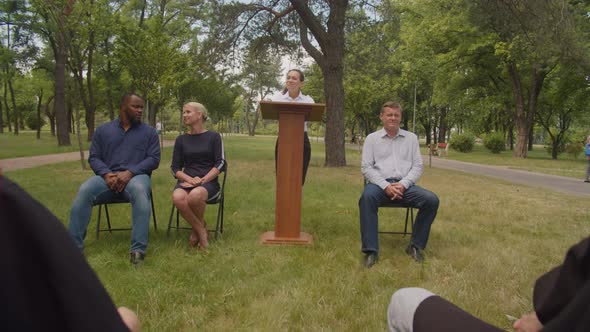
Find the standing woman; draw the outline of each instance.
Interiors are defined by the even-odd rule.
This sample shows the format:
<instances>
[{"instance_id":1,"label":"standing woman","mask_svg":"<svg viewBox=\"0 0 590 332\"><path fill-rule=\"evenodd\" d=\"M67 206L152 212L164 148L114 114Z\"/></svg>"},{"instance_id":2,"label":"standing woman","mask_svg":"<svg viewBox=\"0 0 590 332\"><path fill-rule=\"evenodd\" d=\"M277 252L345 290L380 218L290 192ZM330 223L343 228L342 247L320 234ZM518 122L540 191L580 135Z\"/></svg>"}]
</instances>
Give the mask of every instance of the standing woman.
<instances>
[{"instance_id":1,"label":"standing woman","mask_svg":"<svg viewBox=\"0 0 590 332\"><path fill-rule=\"evenodd\" d=\"M292 69L287 72L285 88L282 91L275 94L271 97L271 100L277 102L314 103L314 100L309 96L302 94L301 89L304 84L304 75L302 71L298 69ZM305 182L305 179L311 156L311 148L309 138L307 132L307 121L304 124L304 136L303 163L302 186ZM275 147L275 170L276 168L277 154L279 141L277 139L277 143Z\"/></svg>"},{"instance_id":2,"label":"standing woman","mask_svg":"<svg viewBox=\"0 0 590 332\"><path fill-rule=\"evenodd\" d=\"M213 131L205 130L204 123L207 119L207 110L202 104L195 102L189 102L183 106L183 120L188 129L188 133L177 137L174 146L171 168L173 176L178 180L172 195L173 203L184 218L191 226L192 230L189 240L189 245L193 247L198 245L199 249L206 249L208 245L208 234L204 218L204 214L207 201L214 199L219 195L220 186L217 177L225 165L223 145L220 134Z\"/></svg>"},{"instance_id":3,"label":"standing woman","mask_svg":"<svg viewBox=\"0 0 590 332\"><path fill-rule=\"evenodd\" d=\"M590 134L587 138L585 146L585 154L588 160L588 164L586 173L586 177L584 181L585 182L590 182Z\"/></svg>"}]
</instances>

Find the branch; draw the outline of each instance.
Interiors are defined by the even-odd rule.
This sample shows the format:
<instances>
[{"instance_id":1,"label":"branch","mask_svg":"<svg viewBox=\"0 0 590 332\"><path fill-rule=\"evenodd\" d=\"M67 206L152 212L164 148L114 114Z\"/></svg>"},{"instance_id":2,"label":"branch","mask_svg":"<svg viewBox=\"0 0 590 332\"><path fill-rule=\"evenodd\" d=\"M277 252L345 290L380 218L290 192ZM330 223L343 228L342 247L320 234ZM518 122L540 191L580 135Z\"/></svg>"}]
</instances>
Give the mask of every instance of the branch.
<instances>
[{"instance_id":1,"label":"branch","mask_svg":"<svg viewBox=\"0 0 590 332\"><path fill-rule=\"evenodd\" d=\"M320 22L310 9L308 5L306 0L290 0L290 1L297 12L305 25L311 32L314 37L322 49L326 47L329 36L327 32L323 27Z\"/></svg>"},{"instance_id":2,"label":"branch","mask_svg":"<svg viewBox=\"0 0 590 332\"><path fill-rule=\"evenodd\" d=\"M302 45L307 52L316 62L322 69L325 65L325 62L323 53L313 46L309 40L307 32L307 27L301 19L299 21L299 28L300 38Z\"/></svg>"}]
</instances>

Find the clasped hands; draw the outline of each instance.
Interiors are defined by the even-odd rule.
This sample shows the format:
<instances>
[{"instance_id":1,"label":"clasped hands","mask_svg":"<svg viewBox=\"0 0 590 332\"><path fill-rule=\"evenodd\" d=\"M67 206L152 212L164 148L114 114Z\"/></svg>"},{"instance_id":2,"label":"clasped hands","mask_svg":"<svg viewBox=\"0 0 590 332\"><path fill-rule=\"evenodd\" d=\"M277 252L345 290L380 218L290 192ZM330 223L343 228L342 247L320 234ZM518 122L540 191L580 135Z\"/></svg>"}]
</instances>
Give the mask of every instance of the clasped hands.
<instances>
[{"instance_id":1,"label":"clasped hands","mask_svg":"<svg viewBox=\"0 0 590 332\"><path fill-rule=\"evenodd\" d=\"M202 185L203 181L202 178L196 176L194 177L189 177L182 182L180 184L181 187L186 188L191 188L196 187Z\"/></svg>"},{"instance_id":2,"label":"clasped hands","mask_svg":"<svg viewBox=\"0 0 590 332\"><path fill-rule=\"evenodd\" d=\"M118 193L122 192L126 186L133 176L133 173L127 170L115 173L110 172L104 175L103 177L109 189Z\"/></svg>"},{"instance_id":3,"label":"clasped hands","mask_svg":"<svg viewBox=\"0 0 590 332\"><path fill-rule=\"evenodd\" d=\"M384 190L386 195L392 200L401 199L406 189L401 183L397 182L395 183L390 183Z\"/></svg>"}]
</instances>

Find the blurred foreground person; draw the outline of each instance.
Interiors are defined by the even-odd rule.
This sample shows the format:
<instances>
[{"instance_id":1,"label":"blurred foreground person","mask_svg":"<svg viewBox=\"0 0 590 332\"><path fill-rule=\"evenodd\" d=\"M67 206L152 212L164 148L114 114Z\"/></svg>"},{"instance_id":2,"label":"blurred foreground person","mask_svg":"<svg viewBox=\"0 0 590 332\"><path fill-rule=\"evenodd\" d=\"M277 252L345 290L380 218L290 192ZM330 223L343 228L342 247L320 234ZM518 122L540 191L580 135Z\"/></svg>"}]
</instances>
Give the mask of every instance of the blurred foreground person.
<instances>
[{"instance_id":1,"label":"blurred foreground person","mask_svg":"<svg viewBox=\"0 0 590 332\"><path fill-rule=\"evenodd\" d=\"M13 182L2 176L0 170L0 271L0 330L7 331L140 331L140 324L134 312L124 307L117 309L106 291L62 224L52 213Z\"/></svg>"},{"instance_id":2,"label":"blurred foreground person","mask_svg":"<svg viewBox=\"0 0 590 332\"><path fill-rule=\"evenodd\" d=\"M583 332L590 331L590 236L583 240L569 249L563 263L542 276L536 281L533 293L533 299L534 311L524 315L513 324L514 330L518 332L549 332L554 331ZM421 332L426 331L440 332L445 331L503 331L473 316L446 300L422 288L403 288L393 294L388 311L388 320L389 330L398 332L407 331Z\"/></svg>"}]
</instances>

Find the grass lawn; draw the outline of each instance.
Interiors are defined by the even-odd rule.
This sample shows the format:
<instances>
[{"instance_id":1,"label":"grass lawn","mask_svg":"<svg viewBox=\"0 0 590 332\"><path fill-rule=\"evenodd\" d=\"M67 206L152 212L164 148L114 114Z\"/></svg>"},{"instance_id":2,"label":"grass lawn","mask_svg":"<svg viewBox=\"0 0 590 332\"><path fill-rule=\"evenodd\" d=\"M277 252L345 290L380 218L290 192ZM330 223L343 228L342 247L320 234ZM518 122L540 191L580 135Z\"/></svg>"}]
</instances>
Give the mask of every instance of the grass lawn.
<instances>
[{"instance_id":1,"label":"grass lawn","mask_svg":"<svg viewBox=\"0 0 590 332\"><path fill-rule=\"evenodd\" d=\"M171 205L170 194L174 182L169 171L171 148L165 149L161 166L152 176L159 230L150 232L150 241L145 264L136 270L128 263L129 232L105 233L96 241L92 230L96 224L96 208L86 242L85 255L117 305L126 305L137 312L146 331L245 330L275 331L280 330L382 331L387 329L386 310L392 293L400 287L415 286L427 288L445 297L477 316L506 329L512 324L505 315L519 316L531 310L532 286L537 276L562 261L566 249L590 233L590 209L586 199L517 185L474 175L427 167L419 184L437 193L441 202L437 219L433 225L424 265L416 263L403 253L409 239L398 235L380 236L380 261L370 271L361 266L360 240L357 203L362 187L358 152L347 150L349 167L323 168L323 144L312 143L312 159L304 191L302 214L302 230L314 236L315 244L311 247L285 247L263 246L258 243L259 235L274 228L274 138L231 136L224 139L229 168L226 197L225 232L220 240L212 242L207 254L187 248L188 232L182 232L166 237L165 230ZM77 161L5 173L45 205L66 223L70 206L80 184L91 175L91 171L81 171ZM380 220L382 229L403 228L403 210L383 209ZM118 205L111 208L111 217L116 225L129 225L130 206ZM210 207L206 216L211 224L214 219L216 209Z\"/></svg>"},{"instance_id":2,"label":"grass lawn","mask_svg":"<svg viewBox=\"0 0 590 332\"><path fill-rule=\"evenodd\" d=\"M59 153L79 151L77 136L72 134L70 136L71 146L58 147L57 142L57 137L51 136L50 131L41 131L41 139L37 140L35 131L20 131L18 136L16 136L12 133L6 132L0 135L0 159L23 157ZM89 148L91 142L86 142L86 133L83 133L82 139L85 151Z\"/></svg>"},{"instance_id":3,"label":"grass lawn","mask_svg":"<svg viewBox=\"0 0 590 332\"><path fill-rule=\"evenodd\" d=\"M550 155L546 151L544 146L536 145L533 147L533 151L529 151L526 159L521 159L513 158L512 151L504 151L498 154L494 154L490 152L482 144L476 144L472 152L464 153L449 149L447 158L449 159L468 162L489 165L504 166L514 169L540 173L556 175L584 179L588 162L584 155L580 154L576 160L566 153L559 155L557 160L552 160ZM428 155L428 149L425 147L421 150L424 155Z\"/></svg>"}]
</instances>

